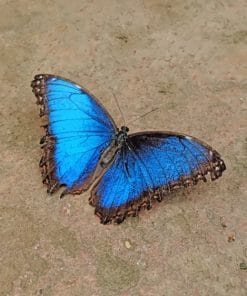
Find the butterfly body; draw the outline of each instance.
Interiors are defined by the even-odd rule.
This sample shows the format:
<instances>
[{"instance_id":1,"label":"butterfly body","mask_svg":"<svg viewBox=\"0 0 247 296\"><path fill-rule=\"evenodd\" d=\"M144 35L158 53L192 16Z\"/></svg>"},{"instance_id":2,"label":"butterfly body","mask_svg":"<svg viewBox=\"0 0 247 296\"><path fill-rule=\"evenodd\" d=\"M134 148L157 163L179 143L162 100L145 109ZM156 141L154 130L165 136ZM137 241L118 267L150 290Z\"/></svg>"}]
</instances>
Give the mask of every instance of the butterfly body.
<instances>
[{"instance_id":1,"label":"butterfly body","mask_svg":"<svg viewBox=\"0 0 247 296\"><path fill-rule=\"evenodd\" d=\"M41 107L41 116L48 115L48 125L45 126L46 134L41 141L43 153L40 164L44 183L48 186L48 192L53 193L61 186L67 187L62 194L78 194L92 187L90 199L90 204L95 207L95 212L104 224L111 222L121 223L128 216L136 216L141 208L150 209L154 200L160 201L170 192L178 188L196 184L200 180L206 181L207 174L214 180L221 176L225 169L225 165L218 152L208 145L197 139L186 135L168 132L147 132L128 134L129 129L124 126L119 130L110 116L101 104L87 91L70 81L57 76L44 74L35 76L32 85L33 91L36 96Z\"/></svg>"}]
</instances>

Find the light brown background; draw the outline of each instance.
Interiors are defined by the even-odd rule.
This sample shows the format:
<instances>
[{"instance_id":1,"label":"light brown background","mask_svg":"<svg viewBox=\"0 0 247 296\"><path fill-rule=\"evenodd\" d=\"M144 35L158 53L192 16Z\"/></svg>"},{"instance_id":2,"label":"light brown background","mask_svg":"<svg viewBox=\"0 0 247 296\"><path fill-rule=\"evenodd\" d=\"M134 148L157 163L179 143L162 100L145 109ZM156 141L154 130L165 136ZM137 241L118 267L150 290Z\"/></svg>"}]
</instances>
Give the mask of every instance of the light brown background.
<instances>
[{"instance_id":1,"label":"light brown background","mask_svg":"<svg viewBox=\"0 0 247 296\"><path fill-rule=\"evenodd\" d=\"M12 1L2 0L0 10L1 105L0 180L0 295L60 295L122 295L168 296L178 295L247 295L246 271L240 269L240 263L247 262L247 209L246 178L247 58L247 2L243 0L212 1L170 0L116 1L112 0L96 1L65 0L57 1ZM190 134L206 141L221 153L228 167L223 177L214 183L200 184L189 193L177 193L170 202L160 204L151 211L142 213L139 218L131 218L119 226L102 226L87 201L89 194L59 199L59 193L50 198L42 184L38 164L40 156L39 139L42 134L37 107L29 85L33 75L41 72L61 75L81 84L101 99L118 124L123 124L113 98L115 93L128 122L157 106L158 111L144 117L129 126L132 132L142 130L171 130ZM228 242L229 237L235 237L235 241Z\"/></svg>"}]
</instances>

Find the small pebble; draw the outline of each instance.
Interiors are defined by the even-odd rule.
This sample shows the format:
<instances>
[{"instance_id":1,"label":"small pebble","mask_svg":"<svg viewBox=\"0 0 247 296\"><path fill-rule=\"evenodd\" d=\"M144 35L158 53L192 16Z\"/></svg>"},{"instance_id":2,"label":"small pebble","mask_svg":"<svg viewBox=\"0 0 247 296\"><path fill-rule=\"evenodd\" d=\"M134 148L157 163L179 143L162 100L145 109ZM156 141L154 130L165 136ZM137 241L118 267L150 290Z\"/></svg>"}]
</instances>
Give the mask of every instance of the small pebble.
<instances>
[{"instance_id":1,"label":"small pebble","mask_svg":"<svg viewBox=\"0 0 247 296\"><path fill-rule=\"evenodd\" d=\"M247 270L247 263L246 262L242 262L241 264L240 262L240 269L243 270Z\"/></svg>"},{"instance_id":2,"label":"small pebble","mask_svg":"<svg viewBox=\"0 0 247 296\"><path fill-rule=\"evenodd\" d=\"M232 235L228 236L228 242L234 242L236 238L235 235Z\"/></svg>"},{"instance_id":3,"label":"small pebble","mask_svg":"<svg viewBox=\"0 0 247 296\"><path fill-rule=\"evenodd\" d=\"M129 241L125 241L125 247L128 249L132 248L131 247L131 245Z\"/></svg>"}]
</instances>

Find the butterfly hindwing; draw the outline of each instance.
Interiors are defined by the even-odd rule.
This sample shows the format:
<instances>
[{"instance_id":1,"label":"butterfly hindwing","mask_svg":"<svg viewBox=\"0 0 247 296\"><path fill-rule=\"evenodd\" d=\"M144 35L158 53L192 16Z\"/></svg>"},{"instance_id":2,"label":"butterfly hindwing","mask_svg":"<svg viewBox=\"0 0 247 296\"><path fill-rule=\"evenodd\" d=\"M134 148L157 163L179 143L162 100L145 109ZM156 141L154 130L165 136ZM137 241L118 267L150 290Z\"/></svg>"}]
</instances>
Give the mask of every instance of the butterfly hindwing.
<instances>
[{"instance_id":1,"label":"butterfly hindwing","mask_svg":"<svg viewBox=\"0 0 247 296\"><path fill-rule=\"evenodd\" d=\"M146 133L139 133L131 135L127 138L126 143L122 146L110 168L106 171L102 178L93 189L91 195L91 204L96 207L95 212L101 219L101 223L107 223L113 220L119 223L123 221L126 216L137 215L140 208L144 207L149 209L153 200L162 200L165 195L176 188L196 184L200 179L206 181L206 175L210 174L212 181L220 176L225 168L224 163L219 154L209 146L194 138L188 136L176 134L159 132L148 132Z\"/></svg>"},{"instance_id":2,"label":"butterfly hindwing","mask_svg":"<svg viewBox=\"0 0 247 296\"><path fill-rule=\"evenodd\" d=\"M116 133L116 126L108 113L93 96L79 86L72 82L63 78L56 76L43 74L45 75L36 75L32 83L33 91L38 100L37 102L41 107L40 115L48 115L48 123L45 127L46 131L46 135L40 140L43 148L43 155L40 164L42 170L43 180L47 185L50 193L56 191L61 185L65 185L68 192L73 192L73 189L80 187L89 179L96 167L102 152L109 144Z\"/></svg>"}]
</instances>

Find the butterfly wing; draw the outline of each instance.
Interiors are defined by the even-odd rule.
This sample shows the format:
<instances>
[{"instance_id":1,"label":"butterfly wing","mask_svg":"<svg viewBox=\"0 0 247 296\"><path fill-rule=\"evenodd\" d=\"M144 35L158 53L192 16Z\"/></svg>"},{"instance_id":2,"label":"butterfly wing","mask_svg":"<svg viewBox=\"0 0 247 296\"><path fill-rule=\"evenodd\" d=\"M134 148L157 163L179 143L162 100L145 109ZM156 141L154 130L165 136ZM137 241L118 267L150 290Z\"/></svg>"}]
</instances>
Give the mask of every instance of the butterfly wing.
<instances>
[{"instance_id":1,"label":"butterfly wing","mask_svg":"<svg viewBox=\"0 0 247 296\"><path fill-rule=\"evenodd\" d=\"M113 220L118 223L122 222L126 216L137 215L140 208L151 208L151 204L153 200L161 201L166 194L179 187L192 185L197 183L200 179L206 181L206 175L210 174L212 181L221 176L225 169L225 165L218 152L206 144L194 138L180 134L157 132L131 134L117 155L112 165L106 172L98 183L93 189L91 194L90 203L96 208L95 212L101 219L101 223L107 223Z\"/></svg>"},{"instance_id":2,"label":"butterfly wing","mask_svg":"<svg viewBox=\"0 0 247 296\"><path fill-rule=\"evenodd\" d=\"M102 151L108 146L116 132L116 127L111 117L98 101L84 89L72 82L63 78L56 76L44 74L45 75L36 75L31 85L34 93L37 98L37 103L41 105L40 116L48 115L48 124L44 126L46 131L46 135L41 140L43 151L43 155L40 162L43 177L43 181L48 187L48 192L53 193L63 184L67 187L66 193L76 193L82 191L83 185L86 189L86 183L90 183L90 177L93 173L100 158Z\"/></svg>"}]
</instances>

